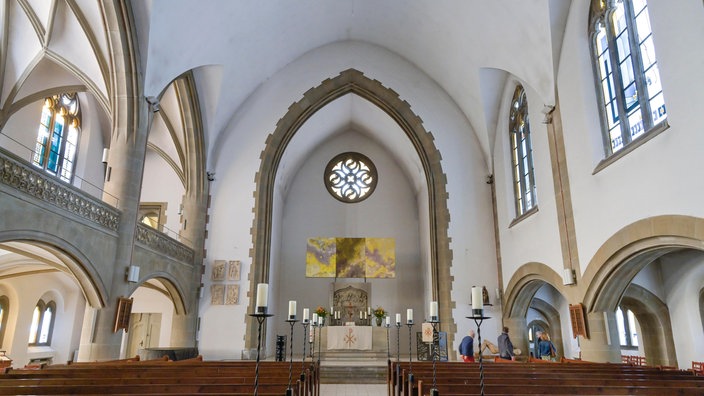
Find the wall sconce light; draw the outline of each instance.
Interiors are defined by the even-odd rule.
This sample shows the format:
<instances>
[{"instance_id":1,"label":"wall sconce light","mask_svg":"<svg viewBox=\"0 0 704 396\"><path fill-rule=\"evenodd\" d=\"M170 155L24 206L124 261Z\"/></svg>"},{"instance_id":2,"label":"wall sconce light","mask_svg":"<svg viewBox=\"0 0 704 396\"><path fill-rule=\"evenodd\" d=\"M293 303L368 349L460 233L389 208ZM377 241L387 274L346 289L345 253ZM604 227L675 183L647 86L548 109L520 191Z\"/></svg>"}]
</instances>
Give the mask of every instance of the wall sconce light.
<instances>
[{"instance_id":1,"label":"wall sconce light","mask_svg":"<svg viewBox=\"0 0 704 396\"><path fill-rule=\"evenodd\" d=\"M128 282L134 283L138 282L139 278L140 267L138 266L130 265L127 270L126 277Z\"/></svg>"},{"instance_id":2,"label":"wall sconce light","mask_svg":"<svg viewBox=\"0 0 704 396\"><path fill-rule=\"evenodd\" d=\"M107 164L109 157L109 148L103 148L102 157L101 161L103 164Z\"/></svg>"}]
</instances>

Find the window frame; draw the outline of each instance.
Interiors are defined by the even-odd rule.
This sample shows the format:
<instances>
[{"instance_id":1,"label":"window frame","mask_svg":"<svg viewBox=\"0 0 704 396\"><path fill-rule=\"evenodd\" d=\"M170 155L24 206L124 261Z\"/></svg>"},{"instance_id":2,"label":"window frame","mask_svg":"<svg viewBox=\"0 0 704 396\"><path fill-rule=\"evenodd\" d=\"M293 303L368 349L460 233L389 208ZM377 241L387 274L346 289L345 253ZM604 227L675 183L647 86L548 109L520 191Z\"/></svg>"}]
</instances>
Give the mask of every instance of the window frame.
<instances>
[{"instance_id":1,"label":"window frame","mask_svg":"<svg viewBox=\"0 0 704 396\"><path fill-rule=\"evenodd\" d=\"M664 90L661 83L660 91L649 97L646 72L656 69L658 80L661 80L657 56L653 55L653 62L649 65L644 65L640 39L638 35L636 18L646 12L649 25L650 21L647 1L643 0L644 7L637 16L634 12L632 0L618 0L614 1L592 0L589 29L590 39L590 50L602 132L602 143L606 160L613 156L615 160L639 146L669 127L666 103L664 97ZM632 106L627 106L621 64L630 61L634 80L626 86L633 84L636 88L637 100ZM604 30L607 48L603 51L608 58L610 69L602 77L598 39L602 28ZM620 146L614 147L609 126L609 112L613 109L614 101L616 108L615 120L618 124L612 129L619 132ZM664 117L656 123L652 115L651 100L661 95L664 111ZM616 32L613 19L619 3L623 6L625 29L621 32ZM619 49L617 40L623 33L627 36L628 52L623 59L630 59L619 63ZM642 131L633 132L630 117L639 112ZM648 35L641 42L654 41L654 34L651 28ZM609 162L598 166L594 173L602 169ZM608 98L603 94L608 86L610 94ZM608 108L606 103L613 103ZM607 87L603 85L607 79ZM654 52L655 45L651 44Z\"/></svg>"},{"instance_id":2,"label":"window frame","mask_svg":"<svg viewBox=\"0 0 704 396\"><path fill-rule=\"evenodd\" d=\"M9 299L5 294L0 297L0 310L2 310L2 314L0 318L0 347L2 347L4 340L4 338L6 331L9 314L10 304Z\"/></svg>"},{"instance_id":3,"label":"window frame","mask_svg":"<svg viewBox=\"0 0 704 396\"><path fill-rule=\"evenodd\" d=\"M533 152L532 141L528 111L528 100L524 87L517 83L510 103L510 107L508 124L509 134L512 182L514 193L514 199L515 219L511 225L536 212L538 206L535 176L535 168L533 160ZM525 122L523 131L524 139L519 139L519 118ZM530 206L525 205L527 196L530 200ZM526 185L525 176L527 176L530 186ZM519 144L521 141L525 141L525 145ZM526 165L530 168L526 174Z\"/></svg>"},{"instance_id":4,"label":"window frame","mask_svg":"<svg viewBox=\"0 0 704 396\"><path fill-rule=\"evenodd\" d=\"M34 310L39 309L39 316L36 329L30 328L30 333L28 339L28 346L51 346L53 331L56 319L56 304L53 300L45 303L43 299L40 299L35 306ZM40 342L41 335L44 322L46 319L46 312L51 309L51 315L47 334L47 338L45 342ZM34 339L34 342L29 340Z\"/></svg>"}]
</instances>

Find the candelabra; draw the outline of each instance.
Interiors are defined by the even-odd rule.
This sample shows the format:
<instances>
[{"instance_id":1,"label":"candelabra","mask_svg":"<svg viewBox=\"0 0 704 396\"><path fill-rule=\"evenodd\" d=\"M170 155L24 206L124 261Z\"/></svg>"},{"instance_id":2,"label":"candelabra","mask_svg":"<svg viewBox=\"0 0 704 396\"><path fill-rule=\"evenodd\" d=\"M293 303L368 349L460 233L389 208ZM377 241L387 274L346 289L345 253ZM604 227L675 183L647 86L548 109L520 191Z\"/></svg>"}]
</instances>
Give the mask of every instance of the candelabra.
<instances>
[{"instance_id":1,"label":"candelabra","mask_svg":"<svg viewBox=\"0 0 704 396\"><path fill-rule=\"evenodd\" d=\"M481 329L481 325L484 320L490 318L483 315L483 309L473 309L473 316L467 317L469 319L473 319L477 327L477 331L479 350L479 362L480 384L480 395L484 396L484 380L483 363L482 350Z\"/></svg>"},{"instance_id":2,"label":"candelabra","mask_svg":"<svg viewBox=\"0 0 704 396\"><path fill-rule=\"evenodd\" d=\"M414 376L412 370L412 333L413 321L410 319L407 320L407 324L409 331L409 376L408 374L409 387L412 388L412 385L414 381Z\"/></svg>"},{"instance_id":3,"label":"candelabra","mask_svg":"<svg viewBox=\"0 0 704 396\"><path fill-rule=\"evenodd\" d=\"M257 352L256 362L255 369L255 373L254 396L258 395L259 365L260 361L261 341L262 325L267 317L271 317L274 315L266 313L266 307L257 306L257 312L249 315L257 319L258 325Z\"/></svg>"},{"instance_id":4,"label":"candelabra","mask_svg":"<svg viewBox=\"0 0 704 396\"><path fill-rule=\"evenodd\" d=\"M288 387L286 391L286 396L293 396L293 389L291 388L292 376L292 370L293 348L293 332L295 323L299 321L297 319L296 321L295 316L289 316L289 319L285 320L290 324L290 353L289 372Z\"/></svg>"}]
</instances>

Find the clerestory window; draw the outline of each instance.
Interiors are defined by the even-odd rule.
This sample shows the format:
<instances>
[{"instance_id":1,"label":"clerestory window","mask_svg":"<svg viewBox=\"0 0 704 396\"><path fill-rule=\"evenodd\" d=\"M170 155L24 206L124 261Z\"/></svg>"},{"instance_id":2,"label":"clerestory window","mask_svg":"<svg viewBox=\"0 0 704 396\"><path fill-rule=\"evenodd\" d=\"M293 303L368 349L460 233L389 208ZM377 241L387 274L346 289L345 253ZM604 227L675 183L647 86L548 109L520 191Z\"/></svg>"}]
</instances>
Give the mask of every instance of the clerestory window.
<instances>
[{"instance_id":1,"label":"clerestory window","mask_svg":"<svg viewBox=\"0 0 704 396\"><path fill-rule=\"evenodd\" d=\"M520 84L515 89L511 104L509 122L509 127L511 146L512 169L514 186L516 214L516 217L520 217L536 206L536 190L531 141L530 126L528 115L528 107L525 90Z\"/></svg>"},{"instance_id":2,"label":"clerestory window","mask_svg":"<svg viewBox=\"0 0 704 396\"><path fill-rule=\"evenodd\" d=\"M69 183L73 177L80 126L80 110L78 98L76 93L66 94L67 93L45 98L43 106L35 149L32 161L35 166L42 168L48 173L59 177Z\"/></svg>"},{"instance_id":3,"label":"clerestory window","mask_svg":"<svg viewBox=\"0 0 704 396\"><path fill-rule=\"evenodd\" d=\"M592 38L592 53L598 87L604 136L604 142L606 157L612 155L625 147L638 138L656 130L664 130L667 126L667 112L656 58L655 49L646 0L619 0L615 1L593 0L590 21L590 34Z\"/></svg>"}]
</instances>

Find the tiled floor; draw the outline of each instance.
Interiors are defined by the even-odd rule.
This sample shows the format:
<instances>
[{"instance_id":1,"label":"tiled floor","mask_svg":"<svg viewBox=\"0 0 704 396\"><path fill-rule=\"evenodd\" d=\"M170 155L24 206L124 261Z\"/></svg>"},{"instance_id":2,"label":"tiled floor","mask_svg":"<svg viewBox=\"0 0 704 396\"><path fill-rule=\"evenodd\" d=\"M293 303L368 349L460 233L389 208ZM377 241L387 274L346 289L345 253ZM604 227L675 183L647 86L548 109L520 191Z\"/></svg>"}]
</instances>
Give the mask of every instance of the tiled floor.
<instances>
[{"instance_id":1,"label":"tiled floor","mask_svg":"<svg viewBox=\"0 0 704 396\"><path fill-rule=\"evenodd\" d=\"M320 392L322 396L387 396L387 384L382 384L364 385L358 384L321 384Z\"/></svg>"}]
</instances>

